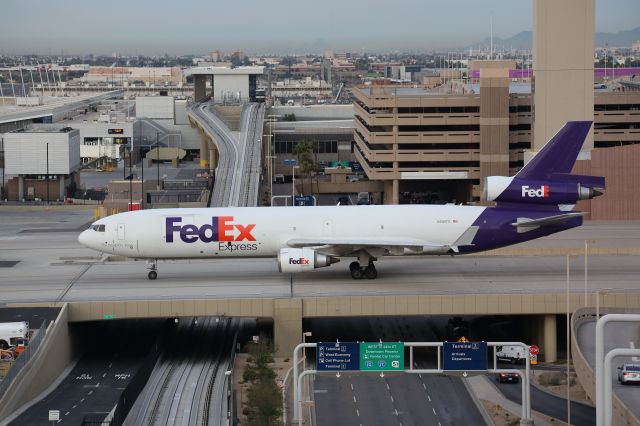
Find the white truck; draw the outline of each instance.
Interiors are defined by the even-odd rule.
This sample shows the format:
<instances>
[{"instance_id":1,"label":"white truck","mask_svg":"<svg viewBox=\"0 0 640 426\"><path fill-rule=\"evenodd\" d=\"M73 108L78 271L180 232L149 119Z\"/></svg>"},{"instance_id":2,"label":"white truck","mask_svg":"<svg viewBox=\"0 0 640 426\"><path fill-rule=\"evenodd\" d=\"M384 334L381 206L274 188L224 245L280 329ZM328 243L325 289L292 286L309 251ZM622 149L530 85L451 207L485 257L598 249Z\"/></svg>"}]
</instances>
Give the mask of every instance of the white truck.
<instances>
[{"instance_id":1,"label":"white truck","mask_svg":"<svg viewBox=\"0 0 640 426\"><path fill-rule=\"evenodd\" d=\"M524 364L526 360L525 357L529 354L525 354L524 349L519 346L500 346L496 348L496 356L498 360L503 361L511 362L513 364Z\"/></svg>"},{"instance_id":2,"label":"white truck","mask_svg":"<svg viewBox=\"0 0 640 426\"><path fill-rule=\"evenodd\" d=\"M0 349L6 349L11 346L14 346L18 339L26 339L28 336L29 326L28 328L28 323L23 321L24 322L8 322L0 323Z\"/></svg>"}]
</instances>

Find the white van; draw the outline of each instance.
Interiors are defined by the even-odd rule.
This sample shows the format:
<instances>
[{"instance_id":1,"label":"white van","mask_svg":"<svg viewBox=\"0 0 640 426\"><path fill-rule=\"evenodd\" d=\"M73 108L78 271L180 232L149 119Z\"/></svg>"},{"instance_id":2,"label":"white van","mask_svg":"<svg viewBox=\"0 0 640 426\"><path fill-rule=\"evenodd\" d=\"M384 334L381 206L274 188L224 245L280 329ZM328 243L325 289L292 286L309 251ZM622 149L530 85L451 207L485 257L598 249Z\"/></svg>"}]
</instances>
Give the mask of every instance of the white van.
<instances>
[{"instance_id":1,"label":"white van","mask_svg":"<svg viewBox=\"0 0 640 426\"><path fill-rule=\"evenodd\" d=\"M23 339L27 338L29 329L27 322L7 322L5 323L0 323L0 349L6 349L10 346L15 346L17 339Z\"/></svg>"},{"instance_id":2,"label":"white van","mask_svg":"<svg viewBox=\"0 0 640 426\"><path fill-rule=\"evenodd\" d=\"M503 361L511 362L513 364L517 364L524 363L526 362L524 350L521 346L500 346L496 348L496 356L498 360Z\"/></svg>"}]
</instances>

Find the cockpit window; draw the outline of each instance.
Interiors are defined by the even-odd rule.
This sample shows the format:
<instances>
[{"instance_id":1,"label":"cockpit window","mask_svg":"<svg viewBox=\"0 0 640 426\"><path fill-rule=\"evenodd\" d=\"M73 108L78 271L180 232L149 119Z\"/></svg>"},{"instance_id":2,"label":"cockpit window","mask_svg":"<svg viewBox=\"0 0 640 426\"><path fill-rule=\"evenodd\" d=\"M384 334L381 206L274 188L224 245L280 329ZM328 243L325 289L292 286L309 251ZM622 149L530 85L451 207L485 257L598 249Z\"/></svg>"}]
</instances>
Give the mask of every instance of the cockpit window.
<instances>
[{"instance_id":1,"label":"cockpit window","mask_svg":"<svg viewBox=\"0 0 640 426\"><path fill-rule=\"evenodd\" d=\"M93 225L92 224L91 229L98 232L105 232L105 225L103 224L99 224L101 225Z\"/></svg>"}]
</instances>

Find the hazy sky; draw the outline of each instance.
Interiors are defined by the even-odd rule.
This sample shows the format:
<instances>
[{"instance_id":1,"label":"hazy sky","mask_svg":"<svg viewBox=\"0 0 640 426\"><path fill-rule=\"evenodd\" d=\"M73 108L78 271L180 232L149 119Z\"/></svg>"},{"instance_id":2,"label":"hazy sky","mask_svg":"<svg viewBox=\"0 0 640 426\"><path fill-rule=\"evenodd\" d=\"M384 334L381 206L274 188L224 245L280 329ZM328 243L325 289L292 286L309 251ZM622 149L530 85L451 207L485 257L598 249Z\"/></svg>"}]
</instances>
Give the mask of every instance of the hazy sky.
<instances>
[{"instance_id":1,"label":"hazy sky","mask_svg":"<svg viewBox=\"0 0 640 426\"><path fill-rule=\"evenodd\" d=\"M205 53L216 47L223 50L241 49L248 53L285 53L320 52L328 49L339 51L427 50L476 44L490 35L490 16L493 16L494 36L508 37L524 30L531 30L533 0L385 0L322 0L314 2L306 0L127 0L0 0L0 53L90 53L135 53L146 54ZM640 27L640 0L596 0L596 30L608 33Z\"/></svg>"}]
</instances>

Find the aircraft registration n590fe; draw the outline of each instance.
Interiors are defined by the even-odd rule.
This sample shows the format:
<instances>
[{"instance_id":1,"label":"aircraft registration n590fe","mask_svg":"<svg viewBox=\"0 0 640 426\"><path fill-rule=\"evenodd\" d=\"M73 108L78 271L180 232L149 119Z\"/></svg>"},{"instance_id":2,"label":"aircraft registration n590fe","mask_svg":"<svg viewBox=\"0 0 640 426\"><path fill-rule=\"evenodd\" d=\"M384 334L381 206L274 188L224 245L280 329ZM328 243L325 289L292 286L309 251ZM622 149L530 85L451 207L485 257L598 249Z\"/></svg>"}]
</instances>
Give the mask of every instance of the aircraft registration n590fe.
<instances>
[{"instance_id":1,"label":"aircraft registration n590fe","mask_svg":"<svg viewBox=\"0 0 640 426\"><path fill-rule=\"evenodd\" d=\"M150 260L149 279L157 279L157 259L229 258L236 257L275 258L281 272L304 272L331 265L343 257L358 258L348 266L353 279L378 277L374 261L385 255L432 255L473 253L519 243L582 225L582 213L571 211L578 200L590 199L600 194L605 185L604 177L573 175L571 170L591 125L589 121L568 122L514 177L488 177L485 182L485 199L496 202L495 207L455 205L381 205L359 206L187 208L147 210L122 213L98 220L79 236L80 243L98 251L123 256Z\"/></svg>"}]
</instances>

